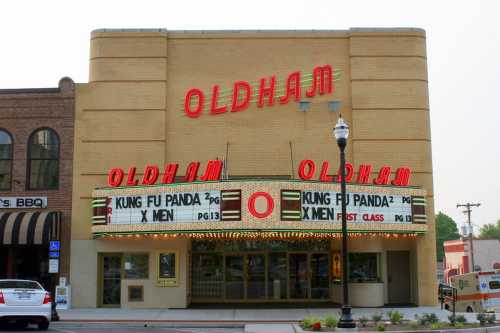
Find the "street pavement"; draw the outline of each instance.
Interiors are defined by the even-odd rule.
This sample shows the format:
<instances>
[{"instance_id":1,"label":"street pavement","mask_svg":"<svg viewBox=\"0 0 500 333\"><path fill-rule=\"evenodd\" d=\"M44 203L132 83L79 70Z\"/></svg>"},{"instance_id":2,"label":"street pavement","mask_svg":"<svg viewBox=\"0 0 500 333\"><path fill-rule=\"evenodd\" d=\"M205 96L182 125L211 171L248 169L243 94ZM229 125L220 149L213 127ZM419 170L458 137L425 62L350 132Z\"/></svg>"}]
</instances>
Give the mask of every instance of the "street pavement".
<instances>
[{"instance_id":1,"label":"street pavement","mask_svg":"<svg viewBox=\"0 0 500 333\"><path fill-rule=\"evenodd\" d=\"M100 333L104 332L109 333L244 333L244 327L204 327L200 326L196 327L169 327L154 325L134 325L119 323L108 324L78 323L63 323L57 322L51 324L49 328L46 332L53 333ZM39 332L36 325L31 325L27 328L22 330L13 328L8 328L0 329L0 333Z\"/></svg>"}]
</instances>

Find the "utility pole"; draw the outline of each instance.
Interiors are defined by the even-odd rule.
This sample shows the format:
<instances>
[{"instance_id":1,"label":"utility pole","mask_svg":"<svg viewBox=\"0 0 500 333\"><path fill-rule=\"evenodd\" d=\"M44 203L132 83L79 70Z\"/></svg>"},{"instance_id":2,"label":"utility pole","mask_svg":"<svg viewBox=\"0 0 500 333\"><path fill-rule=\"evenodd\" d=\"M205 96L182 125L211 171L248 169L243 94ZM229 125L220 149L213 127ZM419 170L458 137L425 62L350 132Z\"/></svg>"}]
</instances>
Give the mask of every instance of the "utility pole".
<instances>
[{"instance_id":1,"label":"utility pole","mask_svg":"<svg viewBox=\"0 0 500 333\"><path fill-rule=\"evenodd\" d=\"M462 212L467 215L467 221L469 228L469 234L470 248L471 262L472 268L471 272L474 272L475 270L474 254L473 249L473 235L472 231L471 214L471 208L474 207L479 207L481 203L468 203L464 204L457 204L457 208L462 207L466 207L466 210Z\"/></svg>"}]
</instances>

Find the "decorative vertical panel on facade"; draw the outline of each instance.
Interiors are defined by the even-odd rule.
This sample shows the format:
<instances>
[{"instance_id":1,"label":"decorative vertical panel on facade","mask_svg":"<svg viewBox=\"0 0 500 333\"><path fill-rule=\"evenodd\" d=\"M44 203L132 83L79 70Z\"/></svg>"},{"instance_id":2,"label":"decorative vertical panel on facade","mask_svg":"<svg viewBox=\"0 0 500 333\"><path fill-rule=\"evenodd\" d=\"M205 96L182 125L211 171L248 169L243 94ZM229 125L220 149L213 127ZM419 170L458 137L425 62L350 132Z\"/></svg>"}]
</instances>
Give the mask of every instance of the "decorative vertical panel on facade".
<instances>
[{"instance_id":1,"label":"decorative vertical panel on facade","mask_svg":"<svg viewBox=\"0 0 500 333\"><path fill-rule=\"evenodd\" d=\"M301 190L281 190L281 221L300 221L302 217L301 216Z\"/></svg>"},{"instance_id":2,"label":"decorative vertical panel on facade","mask_svg":"<svg viewBox=\"0 0 500 333\"><path fill-rule=\"evenodd\" d=\"M425 210L426 206L426 201L425 197L421 196L412 196L412 219L413 223L427 223L427 219Z\"/></svg>"},{"instance_id":3,"label":"decorative vertical panel on facade","mask_svg":"<svg viewBox=\"0 0 500 333\"><path fill-rule=\"evenodd\" d=\"M92 220L92 224L95 225L106 224L107 222L108 200L108 198L104 197L100 197L98 198L94 198L92 201L93 215Z\"/></svg>"},{"instance_id":4,"label":"decorative vertical panel on facade","mask_svg":"<svg viewBox=\"0 0 500 333\"><path fill-rule=\"evenodd\" d=\"M221 221L241 221L241 190L222 190L221 193Z\"/></svg>"}]
</instances>

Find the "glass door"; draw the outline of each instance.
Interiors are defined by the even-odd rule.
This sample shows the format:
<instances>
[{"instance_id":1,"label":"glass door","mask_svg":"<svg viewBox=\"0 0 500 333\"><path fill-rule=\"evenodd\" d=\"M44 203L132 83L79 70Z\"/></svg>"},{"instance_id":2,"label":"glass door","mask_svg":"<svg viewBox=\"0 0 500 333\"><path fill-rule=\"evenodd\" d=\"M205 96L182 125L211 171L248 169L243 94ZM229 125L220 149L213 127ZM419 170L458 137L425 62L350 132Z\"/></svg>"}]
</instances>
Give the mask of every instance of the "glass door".
<instances>
[{"instance_id":1,"label":"glass door","mask_svg":"<svg viewBox=\"0 0 500 333\"><path fill-rule=\"evenodd\" d=\"M312 253L311 256L311 297L314 299L326 299L330 297L329 292L329 257L327 253Z\"/></svg>"},{"instance_id":2,"label":"glass door","mask_svg":"<svg viewBox=\"0 0 500 333\"><path fill-rule=\"evenodd\" d=\"M265 254L248 254L247 257L247 299L262 299L266 298L266 267L265 262L266 257Z\"/></svg>"},{"instance_id":3,"label":"glass door","mask_svg":"<svg viewBox=\"0 0 500 333\"><path fill-rule=\"evenodd\" d=\"M100 305L104 307L119 307L121 303L121 255L117 254L101 254L101 294Z\"/></svg>"},{"instance_id":4,"label":"glass door","mask_svg":"<svg viewBox=\"0 0 500 333\"><path fill-rule=\"evenodd\" d=\"M192 267L191 271L192 277L192 285L191 296L194 298L215 298L220 299L224 294L223 267L223 256L216 253L197 253L192 255Z\"/></svg>"},{"instance_id":5,"label":"glass door","mask_svg":"<svg viewBox=\"0 0 500 333\"><path fill-rule=\"evenodd\" d=\"M308 273L308 259L306 253L289 253L289 264L290 298L299 299L306 299L310 297L308 292L309 288Z\"/></svg>"},{"instance_id":6,"label":"glass door","mask_svg":"<svg viewBox=\"0 0 500 333\"><path fill-rule=\"evenodd\" d=\"M288 298L287 293L288 288L287 287L288 278L287 263L287 257L286 253L270 253L268 261L268 295L269 299L279 300Z\"/></svg>"},{"instance_id":7,"label":"glass door","mask_svg":"<svg viewBox=\"0 0 500 333\"><path fill-rule=\"evenodd\" d=\"M244 255L229 255L225 257L225 299L244 299L245 295L244 280Z\"/></svg>"}]
</instances>

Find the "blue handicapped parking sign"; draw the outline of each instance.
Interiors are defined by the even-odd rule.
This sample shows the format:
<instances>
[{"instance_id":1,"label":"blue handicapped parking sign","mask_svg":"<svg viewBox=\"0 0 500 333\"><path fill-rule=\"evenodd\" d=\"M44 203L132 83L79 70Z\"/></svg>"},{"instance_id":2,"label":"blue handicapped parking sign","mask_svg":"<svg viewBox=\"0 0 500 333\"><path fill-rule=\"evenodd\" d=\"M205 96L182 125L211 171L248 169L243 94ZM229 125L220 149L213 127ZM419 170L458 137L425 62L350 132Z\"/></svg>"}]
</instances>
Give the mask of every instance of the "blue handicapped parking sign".
<instances>
[{"instance_id":1,"label":"blue handicapped parking sign","mask_svg":"<svg viewBox=\"0 0 500 333\"><path fill-rule=\"evenodd\" d=\"M60 241L50 241L49 246L49 251L60 251Z\"/></svg>"}]
</instances>

